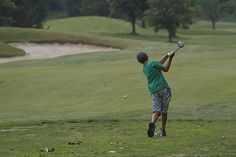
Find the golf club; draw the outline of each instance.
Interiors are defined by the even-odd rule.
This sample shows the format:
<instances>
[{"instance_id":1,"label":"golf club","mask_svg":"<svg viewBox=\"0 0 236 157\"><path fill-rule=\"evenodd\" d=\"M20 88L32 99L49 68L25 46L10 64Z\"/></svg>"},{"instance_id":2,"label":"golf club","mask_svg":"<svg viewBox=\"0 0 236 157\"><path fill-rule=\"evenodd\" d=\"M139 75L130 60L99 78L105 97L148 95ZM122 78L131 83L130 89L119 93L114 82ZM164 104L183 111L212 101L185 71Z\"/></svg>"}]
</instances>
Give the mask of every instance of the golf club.
<instances>
[{"instance_id":1,"label":"golf club","mask_svg":"<svg viewBox=\"0 0 236 157\"><path fill-rule=\"evenodd\" d=\"M179 50L179 49L184 47L184 43L182 41L178 41L177 43L178 47L173 51L170 51L168 54L168 56L171 56L172 55Z\"/></svg>"},{"instance_id":2,"label":"golf club","mask_svg":"<svg viewBox=\"0 0 236 157\"><path fill-rule=\"evenodd\" d=\"M174 50L174 53L178 51L179 49L184 47L184 43L182 41L178 41L177 43L178 47Z\"/></svg>"}]
</instances>

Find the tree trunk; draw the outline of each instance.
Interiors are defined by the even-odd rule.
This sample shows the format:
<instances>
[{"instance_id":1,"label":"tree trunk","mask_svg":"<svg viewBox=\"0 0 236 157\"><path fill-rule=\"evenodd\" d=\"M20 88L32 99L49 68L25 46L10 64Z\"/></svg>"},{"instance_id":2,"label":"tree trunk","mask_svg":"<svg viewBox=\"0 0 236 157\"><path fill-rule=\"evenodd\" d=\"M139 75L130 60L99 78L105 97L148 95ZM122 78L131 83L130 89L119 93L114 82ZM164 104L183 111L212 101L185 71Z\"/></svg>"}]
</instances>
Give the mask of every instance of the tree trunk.
<instances>
[{"instance_id":1,"label":"tree trunk","mask_svg":"<svg viewBox=\"0 0 236 157\"><path fill-rule=\"evenodd\" d=\"M169 41L170 42L172 42L172 37L170 33L170 31L168 35Z\"/></svg>"},{"instance_id":2,"label":"tree trunk","mask_svg":"<svg viewBox=\"0 0 236 157\"><path fill-rule=\"evenodd\" d=\"M173 39L176 35L176 30L168 29L168 34L169 42L173 42Z\"/></svg>"},{"instance_id":3,"label":"tree trunk","mask_svg":"<svg viewBox=\"0 0 236 157\"><path fill-rule=\"evenodd\" d=\"M214 19L212 19L212 29L215 30L216 28L216 20Z\"/></svg>"},{"instance_id":4,"label":"tree trunk","mask_svg":"<svg viewBox=\"0 0 236 157\"><path fill-rule=\"evenodd\" d=\"M136 25L135 27L136 21L136 16L133 16L131 20L132 26L132 30L131 34L137 34L136 31Z\"/></svg>"},{"instance_id":5,"label":"tree trunk","mask_svg":"<svg viewBox=\"0 0 236 157\"><path fill-rule=\"evenodd\" d=\"M141 20L141 26L142 28L146 28L146 24L144 20Z\"/></svg>"}]
</instances>

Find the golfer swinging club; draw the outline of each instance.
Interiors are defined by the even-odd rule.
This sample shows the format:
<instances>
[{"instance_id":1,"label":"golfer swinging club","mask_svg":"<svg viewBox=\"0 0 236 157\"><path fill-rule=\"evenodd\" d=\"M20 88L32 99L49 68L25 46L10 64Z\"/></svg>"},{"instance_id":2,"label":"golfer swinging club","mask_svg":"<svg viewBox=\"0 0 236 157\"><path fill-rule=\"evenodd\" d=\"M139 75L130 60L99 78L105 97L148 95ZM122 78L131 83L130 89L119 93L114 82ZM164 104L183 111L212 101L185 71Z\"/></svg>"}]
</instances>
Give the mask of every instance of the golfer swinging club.
<instances>
[{"instance_id":1,"label":"golfer swinging club","mask_svg":"<svg viewBox=\"0 0 236 157\"><path fill-rule=\"evenodd\" d=\"M137 55L137 59L139 63L143 64L143 72L147 78L148 86L150 92L152 97L152 102L153 110L151 122L149 124L147 132L148 137L153 137L156 126L156 123L158 119L158 117L162 115L162 126L160 130L154 135L159 136L166 136L166 131L165 129L167 121L167 114L169 103L171 99L171 90L162 73L162 71L164 72L168 72L171 65L172 60L175 54L174 50L169 52L169 53L162 58L159 62L154 60L148 60L148 55L144 52L139 52ZM165 65L163 64L167 61Z\"/></svg>"}]
</instances>

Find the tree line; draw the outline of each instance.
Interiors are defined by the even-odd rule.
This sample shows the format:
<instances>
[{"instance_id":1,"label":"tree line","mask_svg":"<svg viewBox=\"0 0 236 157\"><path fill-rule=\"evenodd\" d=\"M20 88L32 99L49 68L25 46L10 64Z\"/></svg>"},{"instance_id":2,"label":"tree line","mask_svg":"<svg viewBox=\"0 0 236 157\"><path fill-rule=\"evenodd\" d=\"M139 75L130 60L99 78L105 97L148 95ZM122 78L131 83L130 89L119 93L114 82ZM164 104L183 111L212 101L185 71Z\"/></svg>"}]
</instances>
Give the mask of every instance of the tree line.
<instances>
[{"instance_id":1,"label":"tree line","mask_svg":"<svg viewBox=\"0 0 236 157\"><path fill-rule=\"evenodd\" d=\"M42 22L53 14L58 13L64 13L65 17L95 15L113 17L123 19L129 21L132 27L131 32L133 34L137 34L136 29L136 24L140 23L142 27L148 26L152 27L156 33L160 29L166 29L168 32L169 42L176 36L176 30L180 27L187 30L193 22L193 18L199 18L209 20L212 24L212 29L216 29L216 24L221 18L236 19L236 0L37 0L0 0L0 26L34 27L38 28L42 27Z\"/></svg>"}]
</instances>

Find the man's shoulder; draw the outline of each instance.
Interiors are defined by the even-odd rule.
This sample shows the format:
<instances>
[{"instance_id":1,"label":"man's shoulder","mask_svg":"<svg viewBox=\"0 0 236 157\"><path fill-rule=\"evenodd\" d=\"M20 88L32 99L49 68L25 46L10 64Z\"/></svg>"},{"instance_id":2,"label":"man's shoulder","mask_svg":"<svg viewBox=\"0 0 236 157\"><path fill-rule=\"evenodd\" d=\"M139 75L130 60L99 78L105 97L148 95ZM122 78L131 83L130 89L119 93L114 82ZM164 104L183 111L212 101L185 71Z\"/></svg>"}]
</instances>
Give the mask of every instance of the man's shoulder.
<instances>
[{"instance_id":1,"label":"man's shoulder","mask_svg":"<svg viewBox=\"0 0 236 157\"><path fill-rule=\"evenodd\" d=\"M150 60L149 62L149 66L154 66L160 64L157 60Z\"/></svg>"},{"instance_id":2,"label":"man's shoulder","mask_svg":"<svg viewBox=\"0 0 236 157\"><path fill-rule=\"evenodd\" d=\"M149 60L147 64L150 64L148 65L153 64L160 63L156 60Z\"/></svg>"}]
</instances>

